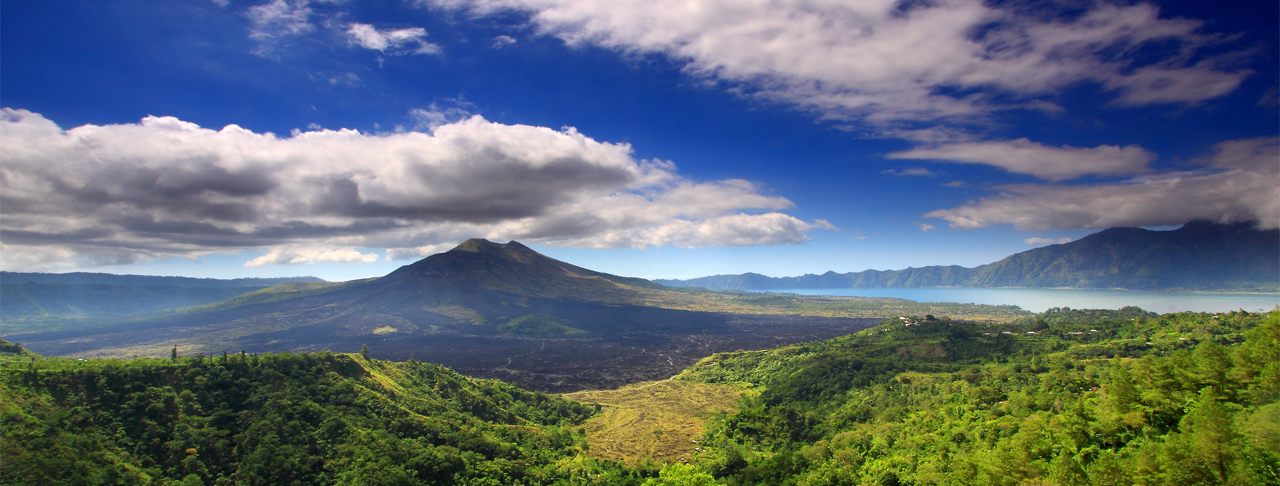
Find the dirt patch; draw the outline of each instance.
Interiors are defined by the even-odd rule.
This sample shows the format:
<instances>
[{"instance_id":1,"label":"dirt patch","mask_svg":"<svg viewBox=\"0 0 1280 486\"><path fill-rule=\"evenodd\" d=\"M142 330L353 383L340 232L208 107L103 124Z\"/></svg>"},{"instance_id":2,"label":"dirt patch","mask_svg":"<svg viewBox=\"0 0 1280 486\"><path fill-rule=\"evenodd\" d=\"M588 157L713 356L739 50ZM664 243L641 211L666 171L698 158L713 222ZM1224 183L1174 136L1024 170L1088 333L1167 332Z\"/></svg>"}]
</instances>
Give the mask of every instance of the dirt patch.
<instances>
[{"instance_id":1,"label":"dirt patch","mask_svg":"<svg viewBox=\"0 0 1280 486\"><path fill-rule=\"evenodd\" d=\"M634 464L648 460L661 463L688 462L694 459L701 449L699 442L711 417L716 413L732 410L743 394L743 390L731 386L664 380L637 384L613 390L576 392L563 396L584 403L598 403L605 407L603 412L589 419L582 427L586 430L589 447L587 454L596 458Z\"/></svg>"}]
</instances>

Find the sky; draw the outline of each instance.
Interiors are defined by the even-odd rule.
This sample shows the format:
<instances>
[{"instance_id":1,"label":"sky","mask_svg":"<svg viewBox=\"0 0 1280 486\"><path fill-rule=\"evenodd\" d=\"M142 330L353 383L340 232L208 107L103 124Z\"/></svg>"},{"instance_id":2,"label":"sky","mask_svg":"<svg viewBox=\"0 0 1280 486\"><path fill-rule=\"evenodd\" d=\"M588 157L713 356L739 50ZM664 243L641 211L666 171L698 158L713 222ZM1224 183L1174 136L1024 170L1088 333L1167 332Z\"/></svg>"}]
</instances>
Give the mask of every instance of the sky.
<instances>
[{"instance_id":1,"label":"sky","mask_svg":"<svg viewBox=\"0 0 1280 486\"><path fill-rule=\"evenodd\" d=\"M333 281L378 276L474 237L522 242L551 257L603 272L653 279L753 272L774 276L957 264L971 267L1120 225L1168 230L1195 219L1280 227L1280 8L1274 0L1232 2L888 0L246 0L45 1L0 3L0 269L11 271L80 271L226 278L312 275Z\"/></svg>"}]
</instances>

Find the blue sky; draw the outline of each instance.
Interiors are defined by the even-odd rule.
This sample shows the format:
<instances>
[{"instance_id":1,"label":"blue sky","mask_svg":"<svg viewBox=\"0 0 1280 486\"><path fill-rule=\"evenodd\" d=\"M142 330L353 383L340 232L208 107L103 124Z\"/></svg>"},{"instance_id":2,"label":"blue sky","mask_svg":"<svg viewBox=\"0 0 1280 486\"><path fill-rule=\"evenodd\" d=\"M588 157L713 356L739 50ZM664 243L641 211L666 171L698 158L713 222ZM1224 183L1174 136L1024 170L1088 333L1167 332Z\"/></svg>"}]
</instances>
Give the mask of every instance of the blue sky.
<instances>
[{"instance_id":1,"label":"blue sky","mask_svg":"<svg viewBox=\"0 0 1280 486\"><path fill-rule=\"evenodd\" d=\"M1241 2L1224 9L1213 2L823 1L350 0L156 1L71 2L54 0L0 4L0 246L0 267L20 271L81 271L221 277L311 275L336 280L379 275L472 237L522 241L555 258L622 275L677 278L752 271L777 276L942 264L979 265L1037 246L1066 241L1112 226L1174 227L1194 218L1280 226L1280 177L1276 1Z\"/></svg>"}]
</instances>

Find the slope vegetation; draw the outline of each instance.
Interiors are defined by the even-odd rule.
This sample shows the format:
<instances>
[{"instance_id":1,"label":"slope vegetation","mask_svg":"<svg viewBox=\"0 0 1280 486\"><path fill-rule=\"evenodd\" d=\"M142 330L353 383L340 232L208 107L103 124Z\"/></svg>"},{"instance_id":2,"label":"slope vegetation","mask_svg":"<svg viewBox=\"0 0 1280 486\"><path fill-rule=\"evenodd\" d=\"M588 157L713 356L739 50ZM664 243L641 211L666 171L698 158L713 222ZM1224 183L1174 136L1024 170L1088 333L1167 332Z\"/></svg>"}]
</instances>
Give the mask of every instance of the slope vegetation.
<instances>
[{"instance_id":1,"label":"slope vegetation","mask_svg":"<svg viewBox=\"0 0 1280 486\"><path fill-rule=\"evenodd\" d=\"M525 391L500 382L467 378L440 366L415 362L393 363L331 353L231 356L204 358L78 361L43 358L0 370L0 457L4 458L0 484L545 484L575 475L560 463L577 456L583 440L574 427L596 411L591 407L552 396Z\"/></svg>"},{"instance_id":2,"label":"slope vegetation","mask_svg":"<svg viewBox=\"0 0 1280 486\"><path fill-rule=\"evenodd\" d=\"M1218 315L1185 313L1156 316L1133 307L1115 311L1077 311L1057 309L1015 325L981 325L944 320L894 319L856 335L773 350L719 354L697 363L676 379L704 383L734 383L760 390L758 397L744 401L736 412L712 424L706 438L708 451L698 468L734 484L981 484L985 485L1280 484L1280 309L1260 316L1239 312Z\"/></svg>"}]
</instances>

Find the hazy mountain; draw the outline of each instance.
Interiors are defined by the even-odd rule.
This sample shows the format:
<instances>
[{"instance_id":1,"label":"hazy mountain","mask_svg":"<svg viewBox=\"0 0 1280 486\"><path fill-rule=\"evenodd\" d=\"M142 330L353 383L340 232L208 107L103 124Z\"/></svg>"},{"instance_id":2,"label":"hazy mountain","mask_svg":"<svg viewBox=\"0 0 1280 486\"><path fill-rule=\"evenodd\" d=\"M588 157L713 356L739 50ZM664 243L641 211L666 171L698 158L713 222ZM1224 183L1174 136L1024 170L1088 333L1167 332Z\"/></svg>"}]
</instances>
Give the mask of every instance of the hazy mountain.
<instances>
[{"instance_id":1,"label":"hazy mountain","mask_svg":"<svg viewBox=\"0 0 1280 486\"><path fill-rule=\"evenodd\" d=\"M102 273L75 272L69 273L46 273L0 272L0 284L38 283L43 284L107 285L120 286L164 286L198 288L241 288L245 287L262 288L293 282L324 282L316 277L251 278L221 279L163 276L121 275Z\"/></svg>"},{"instance_id":2,"label":"hazy mountain","mask_svg":"<svg viewBox=\"0 0 1280 486\"><path fill-rule=\"evenodd\" d=\"M144 315L169 309L209 304L281 284L303 282L324 282L314 277L220 279L106 274L102 273L36 273L0 272L0 318L12 332L18 325L64 323Z\"/></svg>"},{"instance_id":3,"label":"hazy mountain","mask_svg":"<svg viewBox=\"0 0 1280 486\"><path fill-rule=\"evenodd\" d=\"M1172 231L1154 231L1137 228L1113 228L1089 235L1076 241L1033 249L1010 256L997 262L972 268L956 266L932 266L893 271L869 271L776 278L750 273L739 275L720 275L687 280L655 280L661 284L673 287L693 287L719 290L728 289L757 290L811 288L923 287L958 286L962 287L1109 288L1152 290L1210 290L1275 291L1280 289L1280 230L1257 230L1249 224L1218 224L1196 221Z\"/></svg>"}]
</instances>

